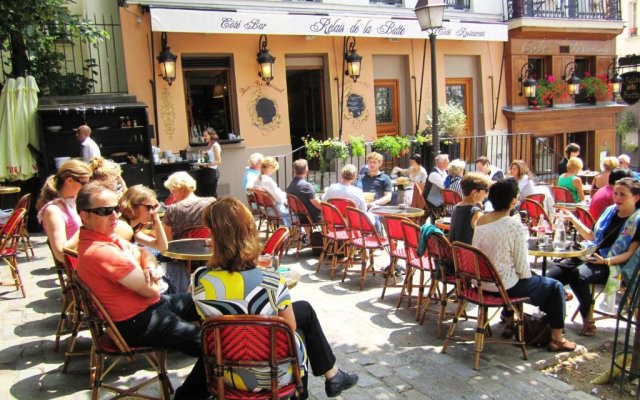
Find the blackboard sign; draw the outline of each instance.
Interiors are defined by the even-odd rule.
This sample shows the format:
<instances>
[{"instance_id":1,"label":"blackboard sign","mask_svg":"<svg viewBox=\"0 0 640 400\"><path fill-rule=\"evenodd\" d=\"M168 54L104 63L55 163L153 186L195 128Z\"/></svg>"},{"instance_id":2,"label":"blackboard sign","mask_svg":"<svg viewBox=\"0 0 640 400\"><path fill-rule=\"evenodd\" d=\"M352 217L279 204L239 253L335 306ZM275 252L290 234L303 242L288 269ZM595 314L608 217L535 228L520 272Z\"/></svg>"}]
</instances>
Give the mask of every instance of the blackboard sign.
<instances>
[{"instance_id":1,"label":"blackboard sign","mask_svg":"<svg viewBox=\"0 0 640 400\"><path fill-rule=\"evenodd\" d=\"M276 106L273 100L263 97L257 100L255 108L256 109L256 113L262 120L263 124L267 124L271 123L276 115Z\"/></svg>"},{"instance_id":2,"label":"blackboard sign","mask_svg":"<svg viewBox=\"0 0 640 400\"><path fill-rule=\"evenodd\" d=\"M351 114L353 118L359 118L365 110L365 104L362 96L353 93L348 96L347 101L347 111Z\"/></svg>"},{"instance_id":3,"label":"blackboard sign","mask_svg":"<svg viewBox=\"0 0 640 400\"><path fill-rule=\"evenodd\" d=\"M621 74L622 79L623 79L620 96L627 104L632 105L640 100L640 72L636 71L632 71Z\"/></svg>"}]
</instances>

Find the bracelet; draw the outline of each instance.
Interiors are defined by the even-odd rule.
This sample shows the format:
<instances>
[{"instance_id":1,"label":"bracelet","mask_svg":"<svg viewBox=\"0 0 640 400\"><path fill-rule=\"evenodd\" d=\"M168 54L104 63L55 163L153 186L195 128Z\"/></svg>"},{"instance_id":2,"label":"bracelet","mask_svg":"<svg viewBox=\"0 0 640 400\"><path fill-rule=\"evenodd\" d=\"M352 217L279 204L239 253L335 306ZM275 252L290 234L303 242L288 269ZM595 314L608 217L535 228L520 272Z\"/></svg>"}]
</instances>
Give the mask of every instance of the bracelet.
<instances>
[{"instance_id":1,"label":"bracelet","mask_svg":"<svg viewBox=\"0 0 640 400\"><path fill-rule=\"evenodd\" d=\"M610 258L606 258L605 261L607 266L610 266Z\"/></svg>"}]
</instances>

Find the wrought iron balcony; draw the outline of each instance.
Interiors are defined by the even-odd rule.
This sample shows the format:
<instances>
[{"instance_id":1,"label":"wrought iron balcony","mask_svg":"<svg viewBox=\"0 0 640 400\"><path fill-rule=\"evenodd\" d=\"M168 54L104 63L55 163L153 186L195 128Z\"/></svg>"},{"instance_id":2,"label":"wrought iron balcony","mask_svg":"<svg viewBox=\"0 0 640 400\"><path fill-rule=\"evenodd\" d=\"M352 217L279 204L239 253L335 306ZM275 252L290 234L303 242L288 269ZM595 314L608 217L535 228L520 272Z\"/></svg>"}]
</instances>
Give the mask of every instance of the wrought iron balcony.
<instances>
[{"instance_id":1,"label":"wrought iron balcony","mask_svg":"<svg viewBox=\"0 0 640 400\"><path fill-rule=\"evenodd\" d=\"M621 16L620 0L507 0L507 11L509 20L520 18L540 18L594 20L601 20L618 21L622 19Z\"/></svg>"}]
</instances>

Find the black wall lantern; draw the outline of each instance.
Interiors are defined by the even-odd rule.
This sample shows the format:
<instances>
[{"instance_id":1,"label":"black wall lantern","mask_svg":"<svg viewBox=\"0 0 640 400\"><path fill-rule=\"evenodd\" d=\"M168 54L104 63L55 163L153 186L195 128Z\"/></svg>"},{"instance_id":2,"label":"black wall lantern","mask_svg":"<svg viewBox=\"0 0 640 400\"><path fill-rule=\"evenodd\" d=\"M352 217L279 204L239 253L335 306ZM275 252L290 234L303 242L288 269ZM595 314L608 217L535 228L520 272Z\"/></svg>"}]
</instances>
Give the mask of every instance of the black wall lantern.
<instances>
[{"instance_id":1,"label":"black wall lantern","mask_svg":"<svg viewBox=\"0 0 640 400\"><path fill-rule=\"evenodd\" d=\"M577 65L575 62L570 62L565 66L563 76L562 74L562 79L566 82L567 86L567 90L570 95L574 98L580 91L581 79L578 77L576 75L575 69Z\"/></svg>"},{"instance_id":2,"label":"black wall lantern","mask_svg":"<svg viewBox=\"0 0 640 400\"><path fill-rule=\"evenodd\" d=\"M260 67L258 74L266 83L268 86L273 78L273 65L275 61L275 57L271 56L267 47L267 35L262 34L259 39L259 51L257 54L257 61Z\"/></svg>"},{"instance_id":3,"label":"black wall lantern","mask_svg":"<svg viewBox=\"0 0 640 400\"><path fill-rule=\"evenodd\" d=\"M531 63L527 63L522 66L521 71L520 77L517 79L520 83L520 89L519 96L524 96L528 99L533 99L536 97L537 85L537 81L531 76L534 71L534 67Z\"/></svg>"},{"instance_id":4,"label":"black wall lantern","mask_svg":"<svg viewBox=\"0 0 640 400\"><path fill-rule=\"evenodd\" d=\"M356 44L356 39L353 37L347 37L344 41L343 52L344 50L344 63L346 64L345 75L351 77L355 83L360 76L362 55L357 54L355 46Z\"/></svg>"},{"instance_id":5,"label":"black wall lantern","mask_svg":"<svg viewBox=\"0 0 640 400\"><path fill-rule=\"evenodd\" d=\"M161 44L162 48L160 53L157 57L160 67L160 72L163 79L170 85L172 84L176 77L176 61L178 57L170 52L170 48L167 44L167 33L162 31L161 38Z\"/></svg>"},{"instance_id":6,"label":"black wall lantern","mask_svg":"<svg viewBox=\"0 0 640 400\"><path fill-rule=\"evenodd\" d=\"M613 61L607 68L607 81L611 84L612 90L614 97L619 95L622 87L623 79L620 75L618 75L617 69Z\"/></svg>"}]
</instances>

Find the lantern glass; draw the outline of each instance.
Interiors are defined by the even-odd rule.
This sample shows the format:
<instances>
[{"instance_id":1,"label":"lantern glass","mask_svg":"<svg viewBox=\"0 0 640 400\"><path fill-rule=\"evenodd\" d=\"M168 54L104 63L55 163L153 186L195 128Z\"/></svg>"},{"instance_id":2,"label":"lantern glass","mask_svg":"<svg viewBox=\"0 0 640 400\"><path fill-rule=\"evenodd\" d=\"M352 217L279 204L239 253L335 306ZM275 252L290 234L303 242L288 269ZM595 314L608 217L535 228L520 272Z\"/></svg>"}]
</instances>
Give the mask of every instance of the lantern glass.
<instances>
[{"instance_id":1,"label":"lantern glass","mask_svg":"<svg viewBox=\"0 0 640 400\"><path fill-rule=\"evenodd\" d=\"M531 99L536 97L537 87L537 82L530 78L524 83L523 88L523 92L525 97Z\"/></svg>"},{"instance_id":2,"label":"lantern glass","mask_svg":"<svg viewBox=\"0 0 640 400\"><path fill-rule=\"evenodd\" d=\"M621 87L623 80L620 76L616 75L613 79L611 83L612 85L612 91L614 95L616 95L620 94L621 90Z\"/></svg>"},{"instance_id":3,"label":"lantern glass","mask_svg":"<svg viewBox=\"0 0 640 400\"><path fill-rule=\"evenodd\" d=\"M421 1L418 1L414 10L422 31L443 27L442 26L444 13L446 6L443 2L437 2L425 0Z\"/></svg>"}]
</instances>

